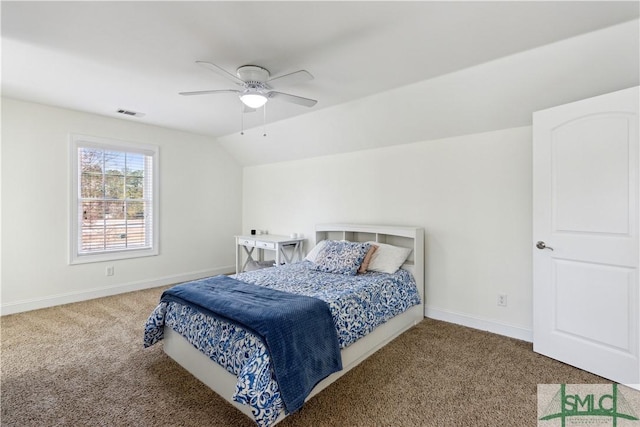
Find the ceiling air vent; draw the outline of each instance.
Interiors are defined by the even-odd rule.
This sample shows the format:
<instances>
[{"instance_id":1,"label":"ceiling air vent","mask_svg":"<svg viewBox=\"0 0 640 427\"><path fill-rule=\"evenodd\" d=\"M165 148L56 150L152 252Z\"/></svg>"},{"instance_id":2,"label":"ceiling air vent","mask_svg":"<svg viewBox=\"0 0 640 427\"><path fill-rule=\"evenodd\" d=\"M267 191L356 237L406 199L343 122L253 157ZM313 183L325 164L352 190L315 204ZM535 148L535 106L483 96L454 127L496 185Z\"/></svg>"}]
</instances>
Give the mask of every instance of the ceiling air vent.
<instances>
[{"instance_id":1,"label":"ceiling air vent","mask_svg":"<svg viewBox=\"0 0 640 427\"><path fill-rule=\"evenodd\" d=\"M141 117L145 116L145 113L142 113L129 110L121 109L120 109L116 111L118 112L118 113L130 116L137 117Z\"/></svg>"}]
</instances>

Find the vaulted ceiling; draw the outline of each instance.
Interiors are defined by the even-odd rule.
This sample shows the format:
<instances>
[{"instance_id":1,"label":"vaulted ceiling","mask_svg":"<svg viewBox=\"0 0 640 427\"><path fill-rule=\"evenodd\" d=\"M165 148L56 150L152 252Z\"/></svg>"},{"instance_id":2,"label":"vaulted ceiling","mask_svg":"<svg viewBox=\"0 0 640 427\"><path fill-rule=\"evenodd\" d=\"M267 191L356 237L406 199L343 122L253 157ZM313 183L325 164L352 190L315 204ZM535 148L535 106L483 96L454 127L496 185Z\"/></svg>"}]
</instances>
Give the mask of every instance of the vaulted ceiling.
<instances>
[{"instance_id":1,"label":"vaulted ceiling","mask_svg":"<svg viewBox=\"0 0 640 427\"><path fill-rule=\"evenodd\" d=\"M242 2L152 2L19 2L3 1L1 5L2 25L2 92L5 96L218 137L240 132L241 105L235 93L188 97L177 95L181 91L232 88L231 82L194 62L209 61L233 73L240 65L251 64L266 67L274 77L305 68L316 79L279 90L319 100L312 108L270 99L266 113L268 124L433 78L547 44L638 18L638 2L545 2L458 2L395 2L312 2ZM260 126L263 118L261 112L244 114L245 127ZM139 118L118 115L119 108L143 113Z\"/></svg>"}]
</instances>

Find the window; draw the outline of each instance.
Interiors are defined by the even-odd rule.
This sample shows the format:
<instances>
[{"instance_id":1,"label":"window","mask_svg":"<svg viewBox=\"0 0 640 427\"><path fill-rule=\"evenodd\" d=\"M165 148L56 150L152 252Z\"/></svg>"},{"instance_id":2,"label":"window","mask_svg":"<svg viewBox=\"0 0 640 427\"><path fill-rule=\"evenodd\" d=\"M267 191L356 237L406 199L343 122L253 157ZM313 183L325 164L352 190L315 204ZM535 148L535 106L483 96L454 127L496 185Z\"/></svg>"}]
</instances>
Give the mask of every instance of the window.
<instances>
[{"instance_id":1,"label":"window","mask_svg":"<svg viewBox=\"0 0 640 427\"><path fill-rule=\"evenodd\" d=\"M71 196L72 203L71 216L71 264L102 261L154 255L158 255L158 184L158 148L154 146L135 144L77 135L72 135L71 142L72 185Z\"/></svg>"}]
</instances>

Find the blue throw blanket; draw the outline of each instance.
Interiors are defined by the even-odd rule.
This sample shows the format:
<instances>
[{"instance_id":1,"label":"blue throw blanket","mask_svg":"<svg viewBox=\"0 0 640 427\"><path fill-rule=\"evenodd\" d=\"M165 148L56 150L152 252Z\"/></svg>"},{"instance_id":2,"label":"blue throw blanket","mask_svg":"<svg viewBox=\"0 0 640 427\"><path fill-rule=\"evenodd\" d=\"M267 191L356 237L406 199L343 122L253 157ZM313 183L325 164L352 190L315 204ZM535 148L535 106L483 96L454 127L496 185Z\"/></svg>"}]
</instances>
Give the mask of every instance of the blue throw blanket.
<instances>
[{"instance_id":1,"label":"blue throw blanket","mask_svg":"<svg viewBox=\"0 0 640 427\"><path fill-rule=\"evenodd\" d=\"M342 364L337 334L329 307L325 302L319 299L285 292L247 283L225 276L217 276L175 286L162 293L161 301L174 301L194 308L227 321L234 322L251 330L264 341L272 360L274 371L287 412L291 413L300 409L309 393L318 382L329 375L342 369Z\"/></svg>"}]
</instances>

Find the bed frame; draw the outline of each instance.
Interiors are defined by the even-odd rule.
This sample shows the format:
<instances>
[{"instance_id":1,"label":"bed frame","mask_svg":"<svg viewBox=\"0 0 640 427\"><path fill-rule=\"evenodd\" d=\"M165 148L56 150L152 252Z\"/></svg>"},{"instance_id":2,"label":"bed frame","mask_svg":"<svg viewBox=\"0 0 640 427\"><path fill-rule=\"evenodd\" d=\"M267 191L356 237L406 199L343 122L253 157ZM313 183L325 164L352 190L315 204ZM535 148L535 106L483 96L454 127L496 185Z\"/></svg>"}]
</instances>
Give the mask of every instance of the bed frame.
<instances>
[{"instance_id":1,"label":"bed frame","mask_svg":"<svg viewBox=\"0 0 640 427\"><path fill-rule=\"evenodd\" d=\"M385 226L342 224L322 224L316 226L316 242L326 239L356 241L360 242L373 241L411 248L412 252L408 260L403 267L409 270L414 276L420 293L421 303L381 325L369 334L361 338L341 351L343 370L335 373L318 383L307 398L307 401L371 355L424 318L424 232L422 228L397 226ZM199 351L180 335L169 327L165 327L163 348L166 354L218 394L253 420L253 415L249 406L240 404L232 400L237 380L236 376L230 373ZM281 414L275 423L284 419L285 415Z\"/></svg>"}]
</instances>

